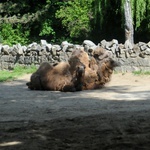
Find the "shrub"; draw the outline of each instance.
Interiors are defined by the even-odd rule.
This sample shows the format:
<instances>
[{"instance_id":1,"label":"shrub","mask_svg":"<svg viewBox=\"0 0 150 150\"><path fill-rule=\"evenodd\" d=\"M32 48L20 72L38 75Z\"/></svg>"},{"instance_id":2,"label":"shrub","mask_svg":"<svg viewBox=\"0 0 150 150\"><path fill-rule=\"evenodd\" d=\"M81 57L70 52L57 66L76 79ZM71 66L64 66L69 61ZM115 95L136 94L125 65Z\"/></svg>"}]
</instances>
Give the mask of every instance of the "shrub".
<instances>
[{"instance_id":1,"label":"shrub","mask_svg":"<svg viewBox=\"0 0 150 150\"><path fill-rule=\"evenodd\" d=\"M11 24L7 23L3 23L0 27L0 34L3 44L6 44L11 45L19 43L25 45L30 41L28 39L29 35L29 31L24 31L23 26L22 28L21 24L16 24L18 25L14 26Z\"/></svg>"}]
</instances>

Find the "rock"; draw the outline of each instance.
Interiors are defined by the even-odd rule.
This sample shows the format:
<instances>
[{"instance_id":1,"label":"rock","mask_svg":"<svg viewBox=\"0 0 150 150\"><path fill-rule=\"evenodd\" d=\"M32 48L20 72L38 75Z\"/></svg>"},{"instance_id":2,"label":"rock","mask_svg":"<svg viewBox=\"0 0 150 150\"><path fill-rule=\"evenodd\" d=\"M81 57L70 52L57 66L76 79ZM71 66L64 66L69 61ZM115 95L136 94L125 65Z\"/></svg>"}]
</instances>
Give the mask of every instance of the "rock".
<instances>
[{"instance_id":1,"label":"rock","mask_svg":"<svg viewBox=\"0 0 150 150\"><path fill-rule=\"evenodd\" d=\"M90 46L86 45L84 47L85 52L87 52L88 54L89 47Z\"/></svg>"},{"instance_id":2,"label":"rock","mask_svg":"<svg viewBox=\"0 0 150 150\"><path fill-rule=\"evenodd\" d=\"M60 61L60 58L58 56L54 56L53 59L58 62Z\"/></svg>"},{"instance_id":3,"label":"rock","mask_svg":"<svg viewBox=\"0 0 150 150\"><path fill-rule=\"evenodd\" d=\"M47 51L50 52L52 49L52 44L46 44Z\"/></svg>"},{"instance_id":4,"label":"rock","mask_svg":"<svg viewBox=\"0 0 150 150\"><path fill-rule=\"evenodd\" d=\"M36 42L34 42L30 44L29 43L28 48L34 47L38 45Z\"/></svg>"},{"instance_id":5,"label":"rock","mask_svg":"<svg viewBox=\"0 0 150 150\"><path fill-rule=\"evenodd\" d=\"M148 48L150 48L150 40L147 44Z\"/></svg>"},{"instance_id":6,"label":"rock","mask_svg":"<svg viewBox=\"0 0 150 150\"><path fill-rule=\"evenodd\" d=\"M128 58L130 57L128 50L129 49L124 49L125 57Z\"/></svg>"},{"instance_id":7,"label":"rock","mask_svg":"<svg viewBox=\"0 0 150 150\"><path fill-rule=\"evenodd\" d=\"M124 49L124 45L122 43L117 46L121 49Z\"/></svg>"},{"instance_id":8,"label":"rock","mask_svg":"<svg viewBox=\"0 0 150 150\"><path fill-rule=\"evenodd\" d=\"M141 52L139 55L140 56L138 57L145 58L145 55Z\"/></svg>"},{"instance_id":9,"label":"rock","mask_svg":"<svg viewBox=\"0 0 150 150\"><path fill-rule=\"evenodd\" d=\"M53 45L52 48L53 51L55 49L57 51L61 51L61 46L59 45Z\"/></svg>"},{"instance_id":10,"label":"rock","mask_svg":"<svg viewBox=\"0 0 150 150\"><path fill-rule=\"evenodd\" d=\"M69 45L68 41L64 41L61 43L61 47L66 46L64 45Z\"/></svg>"},{"instance_id":11,"label":"rock","mask_svg":"<svg viewBox=\"0 0 150 150\"><path fill-rule=\"evenodd\" d=\"M45 40L41 40L40 42L41 46L46 46L47 45L47 41Z\"/></svg>"},{"instance_id":12,"label":"rock","mask_svg":"<svg viewBox=\"0 0 150 150\"><path fill-rule=\"evenodd\" d=\"M99 45L100 46L104 48L106 47L107 41L106 40L102 40Z\"/></svg>"},{"instance_id":13,"label":"rock","mask_svg":"<svg viewBox=\"0 0 150 150\"><path fill-rule=\"evenodd\" d=\"M81 47L81 45L75 44L74 47L74 49L80 49Z\"/></svg>"},{"instance_id":14,"label":"rock","mask_svg":"<svg viewBox=\"0 0 150 150\"><path fill-rule=\"evenodd\" d=\"M90 52L90 53L94 51L98 46L93 46L89 48L88 52Z\"/></svg>"},{"instance_id":15,"label":"rock","mask_svg":"<svg viewBox=\"0 0 150 150\"><path fill-rule=\"evenodd\" d=\"M147 44L143 42L139 42L138 45L140 47L143 45Z\"/></svg>"},{"instance_id":16,"label":"rock","mask_svg":"<svg viewBox=\"0 0 150 150\"><path fill-rule=\"evenodd\" d=\"M27 48L26 46L22 46L22 49L24 53L26 52Z\"/></svg>"},{"instance_id":17,"label":"rock","mask_svg":"<svg viewBox=\"0 0 150 150\"><path fill-rule=\"evenodd\" d=\"M72 52L67 52L66 54L68 58L70 58L72 54Z\"/></svg>"},{"instance_id":18,"label":"rock","mask_svg":"<svg viewBox=\"0 0 150 150\"><path fill-rule=\"evenodd\" d=\"M136 45L134 45L133 49L136 54L139 55L141 52L139 47L136 43Z\"/></svg>"},{"instance_id":19,"label":"rock","mask_svg":"<svg viewBox=\"0 0 150 150\"><path fill-rule=\"evenodd\" d=\"M150 48L147 48L144 52L144 54L149 55L150 55Z\"/></svg>"},{"instance_id":20,"label":"rock","mask_svg":"<svg viewBox=\"0 0 150 150\"><path fill-rule=\"evenodd\" d=\"M134 53L133 53L129 56L132 58L136 58L138 56Z\"/></svg>"},{"instance_id":21,"label":"rock","mask_svg":"<svg viewBox=\"0 0 150 150\"><path fill-rule=\"evenodd\" d=\"M53 56L56 56L58 49L59 48L55 45L52 46L52 51L51 52Z\"/></svg>"},{"instance_id":22,"label":"rock","mask_svg":"<svg viewBox=\"0 0 150 150\"><path fill-rule=\"evenodd\" d=\"M120 49L120 53L117 53L117 56L120 58L125 58L126 54L125 53L125 49L121 49L119 48Z\"/></svg>"},{"instance_id":23,"label":"rock","mask_svg":"<svg viewBox=\"0 0 150 150\"><path fill-rule=\"evenodd\" d=\"M88 40L84 40L82 45L84 46L87 45L90 47L96 46L95 43L91 42L93 41Z\"/></svg>"},{"instance_id":24,"label":"rock","mask_svg":"<svg viewBox=\"0 0 150 150\"><path fill-rule=\"evenodd\" d=\"M118 40L114 39L112 40L112 44L118 45Z\"/></svg>"},{"instance_id":25,"label":"rock","mask_svg":"<svg viewBox=\"0 0 150 150\"><path fill-rule=\"evenodd\" d=\"M110 51L111 50L110 46L111 48L112 43L110 42L106 42L105 49L106 49Z\"/></svg>"},{"instance_id":26,"label":"rock","mask_svg":"<svg viewBox=\"0 0 150 150\"><path fill-rule=\"evenodd\" d=\"M72 52L74 49L75 48L69 47L68 47L66 51L67 52Z\"/></svg>"},{"instance_id":27,"label":"rock","mask_svg":"<svg viewBox=\"0 0 150 150\"><path fill-rule=\"evenodd\" d=\"M41 46L39 45L35 42L33 42L33 43L27 46L26 52L28 52L32 50L35 50L36 51L38 46L39 47Z\"/></svg>"},{"instance_id":28,"label":"rock","mask_svg":"<svg viewBox=\"0 0 150 150\"><path fill-rule=\"evenodd\" d=\"M68 51L69 48L73 48L74 47L73 44L66 42L68 41L63 41L61 44L62 51L64 52Z\"/></svg>"},{"instance_id":29,"label":"rock","mask_svg":"<svg viewBox=\"0 0 150 150\"><path fill-rule=\"evenodd\" d=\"M2 47L1 43L0 46L0 52L1 54Z\"/></svg>"},{"instance_id":30,"label":"rock","mask_svg":"<svg viewBox=\"0 0 150 150\"><path fill-rule=\"evenodd\" d=\"M3 55L9 55L10 49L11 48L7 45L3 45L1 49L1 52L5 54Z\"/></svg>"},{"instance_id":31,"label":"rock","mask_svg":"<svg viewBox=\"0 0 150 150\"><path fill-rule=\"evenodd\" d=\"M68 43L70 42L64 41L60 44L62 45L53 45L46 42L46 40L41 40L41 41L40 45L35 42L32 43L27 46L21 46L21 44L17 44L13 46L4 45L0 44L0 56L1 54L0 62L1 60L0 66L0 70L3 66L3 68L8 68L15 63L25 64L29 65L33 63L39 65L39 63L43 62L44 61L48 61L52 64L57 63L61 61L67 61L70 56L71 58L72 52L75 49L79 49L82 47L88 53L89 57L93 56L95 50L98 46L103 47L106 51L105 53L107 57L111 57L111 58L120 60L123 59L124 61L123 65L125 69L129 71L133 69L133 66L136 67L142 68L147 67L148 64L150 67L150 42L146 43L142 42L136 43L138 44L133 45L128 41L125 42L125 44L118 44L118 42L115 38L111 41L107 42L106 40L102 40L98 45L95 45L92 41L88 40L83 40L83 45L74 44ZM140 61L136 63L136 59L140 59ZM103 53L101 60L105 56ZM122 65L121 67L117 67L121 69ZM144 60L148 60L147 62Z\"/></svg>"},{"instance_id":32,"label":"rock","mask_svg":"<svg viewBox=\"0 0 150 150\"><path fill-rule=\"evenodd\" d=\"M65 52L67 51L68 45L65 45L62 47L62 51Z\"/></svg>"},{"instance_id":33,"label":"rock","mask_svg":"<svg viewBox=\"0 0 150 150\"><path fill-rule=\"evenodd\" d=\"M21 44L17 43L19 44L14 45L13 47L13 51L14 51L19 55L23 55L23 52Z\"/></svg>"},{"instance_id":34,"label":"rock","mask_svg":"<svg viewBox=\"0 0 150 150\"><path fill-rule=\"evenodd\" d=\"M39 53L36 51L31 51L30 54L30 56L38 56L39 55L40 57L40 51Z\"/></svg>"},{"instance_id":35,"label":"rock","mask_svg":"<svg viewBox=\"0 0 150 150\"><path fill-rule=\"evenodd\" d=\"M42 55L42 49L46 49L44 45L43 48L41 45L34 43L29 47L27 47L26 54L30 56L34 55L34 56L38 55Z\"/></svg>"},{"instance_id":36,"label":"rock","mask_svg":"<svg viewBox=\"0 0 150 150\"><path fill-rule=\"evenodd\" d=\"M15 52L13 48L14 47L10 47L10 53L12 56L16 56L17 54L16 50Z\"/></svg>"},{"instance_id":37,"label":"rock","mask_svg":"<svg viewBox=\"0 0 150 150\"><path fill-rule=\"evenodd\" d=\"M4 62L9 62L9 56L8 55L4 55L1 57L1 61Z\"/></svg>"},{"instance_id":38,"label":"rock","mask_svg":"<svg viewBox=\"0 0 150 150\"><path fill-rule=\"evenodd\" d=\"M116 46L111 47L110 49L114 55L116 52Z\"/></svg>"},{"instance_id":39,"label":"rock","mask_svg":"<svg viewBox=\"0 0 150 150\"><path fill-rule=\"evenodd\" d=\"M18 62L20 64L24 64L24 56L20 56Z\"/></svg>"},{"instance_id":40,"label":"rock","mask_svg":"<svg viewBox=\"0 0 150 150\"><path fill-rule=\"evenodd\" d=\"M115 53L115 52L118 47L118 40L114 39L111 41L107 42L106 40L102 40L100 43L100 46L110 51L111 51L111 47L113 50L113 53ZM114 48L112 48L112 47L113 47Z\"/></svg>"},{"instance_id":41,"label":"rock","mask_svg":"<svg viewBox=\"0 0 150 150\"><path fill-rule=\"evenodd\" d=\"M87 52L89 56L92 56L94 51L95 51L98 46L94 46L90 47L86 46L88 47L85 47L85 51Z\"/></svg>"},{"instance_id":42,"label":"rock","mask_svg":"<svg viewBox=\"0 0 150 150\"><path fill-rule=\"evenodd\" d=\"M61 51L60 54L59 59L60 57L60 61L67 61L68 59L68 58L65 52Z\"/></svg>"},{"instance_id":43,"label":"rock","mask_svg":"<svg viewBox=\"0 0 150 150\"><path fill-rule=\"evenodd\" d=\"M9 58L9 62L12 63L16 62L15 61L15 57L11 56Z\"/></svg>"},{"instance_id":44,"label":"rock","mask_svg":"<svg viewBox=\"0 0 150 150\"><path fill-rule=\"evenodd\" d=\"M148 48L146 44L145 44L141 46L140 47L141 51L144 51Z\"/></svg>"},{"instance_id":45,"label":"rock","mask_svg":"<svg viewBox=\"0 0 150 150\"><path fill-rule=\"evenodd\" d=\"M47 47L38 45L36 46L32 49L30 50L35 51L39 52L43 50L43 49L46 50L46 48Z\"/></svg>"}]
</instances>

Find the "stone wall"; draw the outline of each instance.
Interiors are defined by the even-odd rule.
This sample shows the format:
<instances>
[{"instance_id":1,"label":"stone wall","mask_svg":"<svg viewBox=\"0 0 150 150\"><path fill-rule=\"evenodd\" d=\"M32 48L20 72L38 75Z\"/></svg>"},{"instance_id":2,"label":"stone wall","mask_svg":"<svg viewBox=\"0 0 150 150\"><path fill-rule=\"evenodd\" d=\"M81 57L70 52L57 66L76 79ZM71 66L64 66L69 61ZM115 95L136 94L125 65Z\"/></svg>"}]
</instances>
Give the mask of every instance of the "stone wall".
<instances>
[{"instance_id":1,"label":"stone wall","mask_svg":"<svg viewBox=\"0 0 150 150\"><path fill-rule=\"evenodd\" d=\"M27 46L23 46L19 44L15 45L11 47L7 45L0 45L0 70L7 69L13 69L16 64L26 65L30 65L33 64L38 65L43 62L47 61L53 64L62 61L67 61L71 54L74 48L78 48L84 45L85 51L90 55L88 56L92 56L92 53L97 46L100 46L104 48L110 52L110 55L112 55L113 59L117 60L120 64L120 66L116 68L117 71L126 72L131 72L136 70L140 70L149 71L150 69L150 42L146 43L142 42L140 42L132 46L129 41L127 41L123 44L119 44L117 40L113 39L112 41L108 41L104 40L99 42L98 45L89 40L86 40L80 45L73 44L66 41L64 41L59 45L53 45L48 43L44 40L41 40L40 44L38 44L34 42L31 44Z\"/></svg>"}]
</instances>

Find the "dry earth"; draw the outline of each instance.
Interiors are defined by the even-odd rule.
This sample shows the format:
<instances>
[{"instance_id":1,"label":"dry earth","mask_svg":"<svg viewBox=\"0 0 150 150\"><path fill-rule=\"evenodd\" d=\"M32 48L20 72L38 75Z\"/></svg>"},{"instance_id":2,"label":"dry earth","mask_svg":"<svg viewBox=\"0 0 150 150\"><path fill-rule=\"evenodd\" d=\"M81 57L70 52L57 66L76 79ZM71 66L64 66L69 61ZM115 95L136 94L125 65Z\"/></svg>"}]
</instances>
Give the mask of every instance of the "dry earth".
<instances>
[{"instance_id":1,"label":"dry earth","mask_svg":"<svg viewBox=\"0 0 150 150\"><path fill-rule=\"evenodd\" d=\"M77 92L73 93L69 92L65 93L61 92L43 91L32 91L28 90L25 84L29 80L30 75L24 76L14 81L2 83L0 83L0 150L104 150L146 150L150 150L150 76L136 76L128 73L124 75L120 74L113 74L111 82L102 89Z\"/></svg>"}]
</instances>

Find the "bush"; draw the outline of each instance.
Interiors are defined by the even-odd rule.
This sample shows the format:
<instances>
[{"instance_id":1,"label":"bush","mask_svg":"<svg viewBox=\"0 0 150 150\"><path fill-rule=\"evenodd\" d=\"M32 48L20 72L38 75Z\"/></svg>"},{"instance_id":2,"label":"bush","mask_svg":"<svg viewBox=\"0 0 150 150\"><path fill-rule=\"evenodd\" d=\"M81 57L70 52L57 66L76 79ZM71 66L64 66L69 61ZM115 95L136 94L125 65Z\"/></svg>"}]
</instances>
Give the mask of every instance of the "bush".
<instances>
[{"instance_id":1,"label":"bush","mask_svg":"<svg viewBox=\"0 0 150 150\"><path fill-rule=\"evenodd\" d=\"M29 42L28 38L30 33L28 32L30 31L24 31L23 26L22 28L21 24L16 24L18 25L14 26L11 24L7 23L3 23L0 27L0 34L3 44L7 44L11 46L11 45L19 43L25 45L29 43Z\"/></svg>"}]
</instances>

